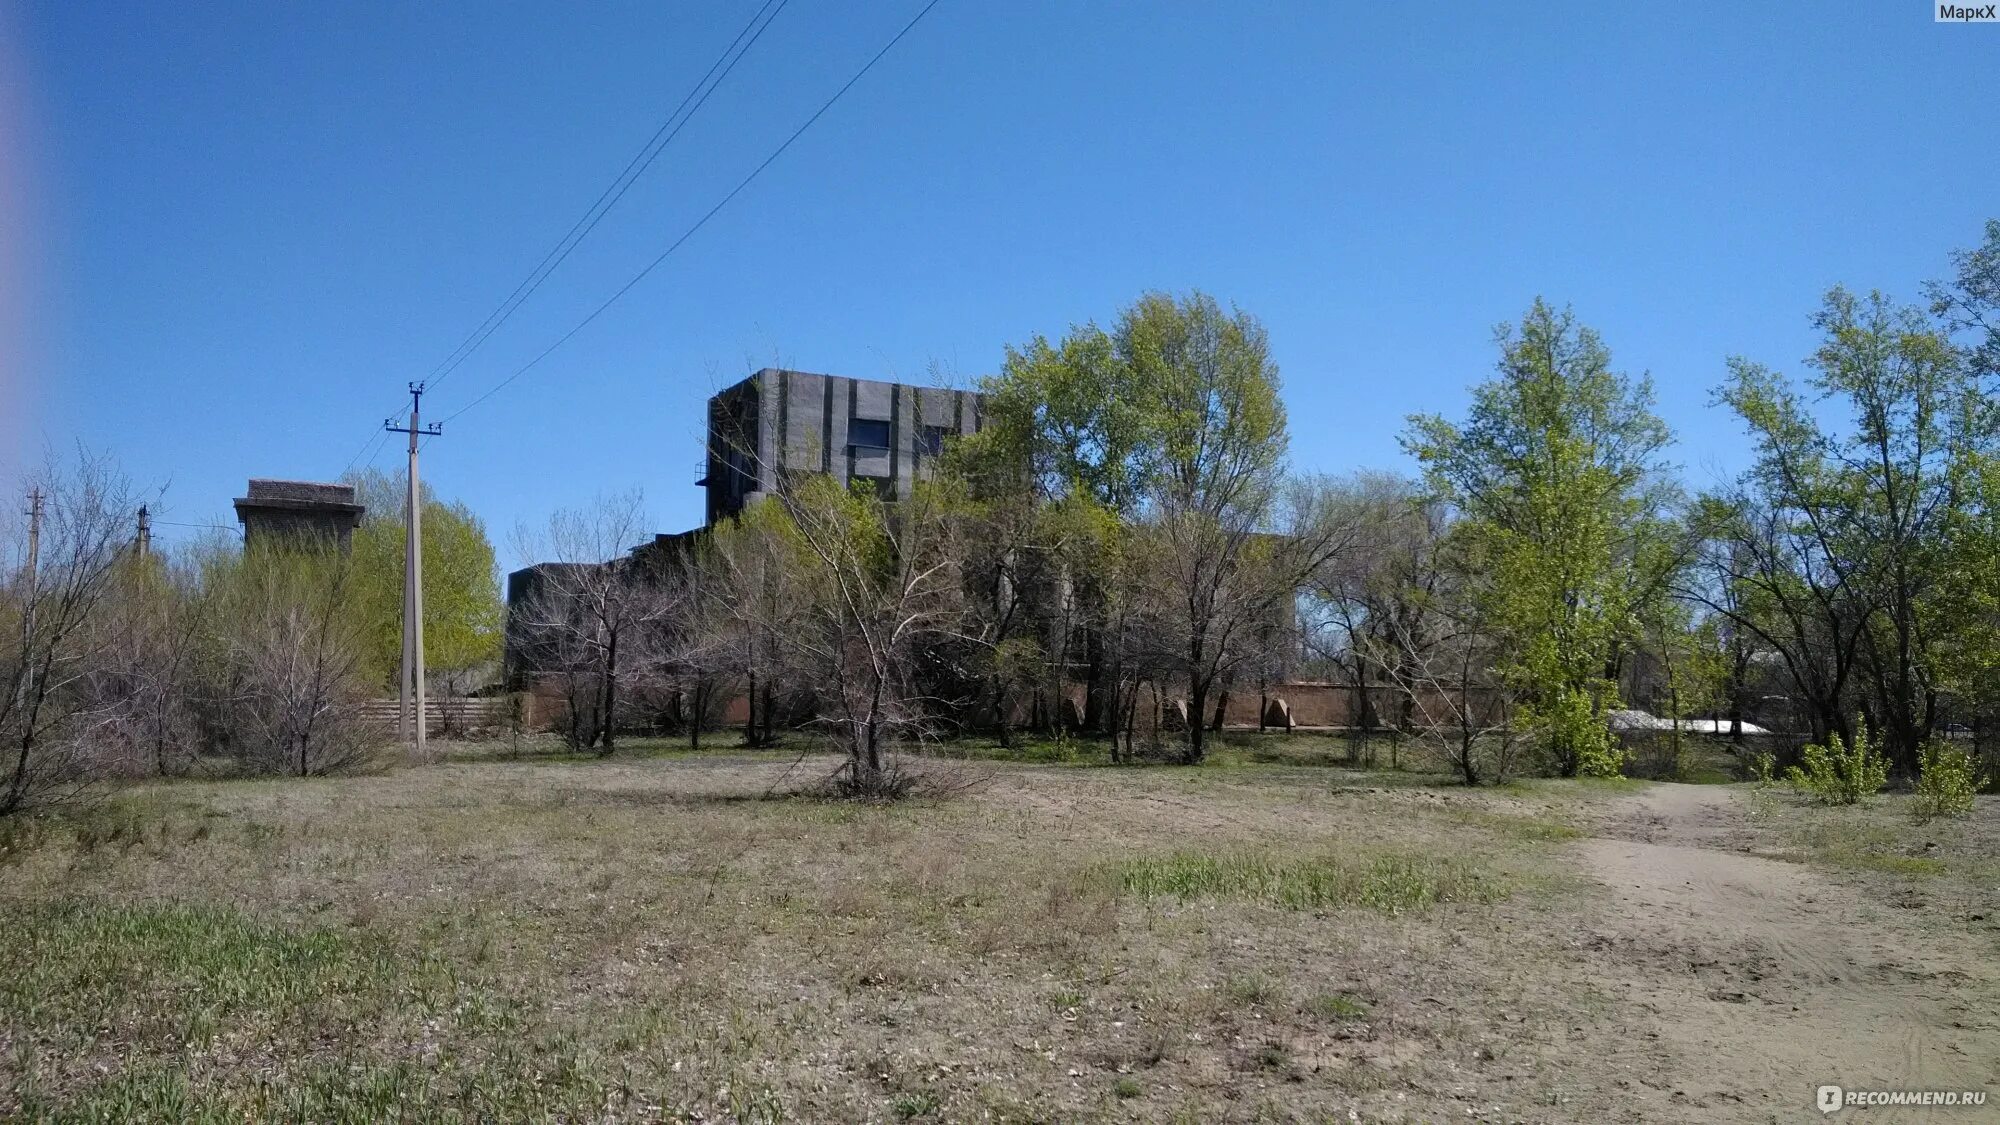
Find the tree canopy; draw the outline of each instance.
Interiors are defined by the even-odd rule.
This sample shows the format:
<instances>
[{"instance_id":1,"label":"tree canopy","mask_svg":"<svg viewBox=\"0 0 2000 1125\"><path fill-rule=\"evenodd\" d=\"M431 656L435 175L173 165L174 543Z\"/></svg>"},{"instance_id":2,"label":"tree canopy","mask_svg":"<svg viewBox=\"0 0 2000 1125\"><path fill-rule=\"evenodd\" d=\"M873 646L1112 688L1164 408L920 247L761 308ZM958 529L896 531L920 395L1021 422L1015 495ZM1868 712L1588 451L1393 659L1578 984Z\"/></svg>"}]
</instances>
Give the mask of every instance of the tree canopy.
<instances>
[{"instance_id":1,"label":"tree canopy","mask_svg":"<svg viewBox=\"0 0 2000 1125\"><path fill-rule=\"evenodd\" d=\"M495 553L482 520L460 501L441 501L427 483L421 486L422 514L425 663L431 671L448 676L470 672L499 659L503 613ZM407 535L404 528L405 477L370 469L347 478L367 512L353 538L357 600L366 619L369 670L391 684L401 661L402 596Z\"/></svg>"},{"instance_id":2,"label":"tree canopy","mask_svg":"<svg viewBox=\"0 0 2000 1125\"><path fill-rule=\"evenodd\" d=\"M1662 569L1671 563L1668 505L1672 494L1662 456L1672 436L1654 412L1651 382L1613 371L1609 349L1570 312L1537 299L1520 323L1499 328L1497 377L1474 388L1472 407L1462 424L1434 415L1412 416L1403 444L1421 463L1431 489L1460 513L1459 558L1479 573L1478 589L1490 627L1505 638L1502 673L1525 690L1517 721L1539 732L1563 774L1616 772L1619 761L1604 719L1618 703L1615 667L1622 648L1636 637L1645 604L1668 593Z\"/></svg>"}]
</instances>

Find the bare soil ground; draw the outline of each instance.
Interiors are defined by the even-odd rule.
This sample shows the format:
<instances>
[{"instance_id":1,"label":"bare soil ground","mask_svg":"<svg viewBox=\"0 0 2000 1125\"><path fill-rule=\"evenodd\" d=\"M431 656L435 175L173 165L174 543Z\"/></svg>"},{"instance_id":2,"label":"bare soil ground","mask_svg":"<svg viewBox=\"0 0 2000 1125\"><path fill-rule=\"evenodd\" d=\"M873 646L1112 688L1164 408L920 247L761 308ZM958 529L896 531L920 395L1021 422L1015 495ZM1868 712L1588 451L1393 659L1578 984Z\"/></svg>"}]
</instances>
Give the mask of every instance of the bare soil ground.
<instances>
[{"instance_id":1,"label":"bare soil ground","mask_svg":"<svg viewBox=\"0 0 2000 1125\"><path fill-rule=\"evenodd\" d=\"M1200 769L952 764L980 781L954 798L875 808L818 801L791 791L824 764L775 755L712 754L589 762L488 756L361 778L149 785L69 817L4 828L0 849L0 1117L54 1120L335 1120L1788 1121L1811 1118L1816 1084L1985 1087L2000 1096L1999 807L1986 798L1973 822L1920 829L1894 807L1822 811L1740 788L1539 783L1468 792L1420 775L1258 762L1241 754ZM1937 1120L1976 1120L1978 1111L1935 1110Z\"/></svg>"},{"instance_id":2,"label":"bare soil ground","mask_svg":"<svg viewBox=\"0 0 2000 1125\"><path fill-rule=\"evenodd\" d=\"M1821 1083L1856 1089L1984 1089L2000 1103L2000 1024L1993 1001L2000 996L2000 960L1989 919L1948 896L1940 903L1892 878L1855 880L1772 857L1783 853L1746 812L1751 796L1741 789L1658 784L1600 817L1594 836L1575 845L1588 871L1609 889L1609 900L1584 942L1622 965L1607 982L1623 1002L1649 1015L1644 1031L1674 1062L1648 1090L1673 1086L1668 1100L1710 1119L1783 1120L1800 1116ZM1856 816L1859 810L1806 810L1806 817ZM1978 1114L1968 1109L1934 1109L1936 1120ZM1886 1111L1870 1110L1870 1119L1889 1119Z\"/></svg>"}]
</instances>

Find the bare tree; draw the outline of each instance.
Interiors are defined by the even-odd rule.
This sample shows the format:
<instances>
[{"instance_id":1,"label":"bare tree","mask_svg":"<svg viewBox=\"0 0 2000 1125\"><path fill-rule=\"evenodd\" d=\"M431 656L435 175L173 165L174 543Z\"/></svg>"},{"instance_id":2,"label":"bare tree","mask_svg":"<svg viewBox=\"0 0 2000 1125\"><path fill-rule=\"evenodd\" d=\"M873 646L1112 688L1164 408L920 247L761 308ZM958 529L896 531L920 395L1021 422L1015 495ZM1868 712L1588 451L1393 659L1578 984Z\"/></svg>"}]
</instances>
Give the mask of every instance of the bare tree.
<instances>
[{"instance_id":1,"label":"bare tree","mask_svg":"<svg viewBox=\"0 0 2000 1125\"><path fill-rule=\"evenodd\" d=\"M1357 716L1365 729L1381 721L1403 735L1414 731L1418 723L1417 705L1406 685L1421 679L1428 647L1447 631L1437 618L1441 598L1452 581L1444 551L1450 524L1445 505L1427 496L1415 482L1393 474L1364 472L1330 485L1330 503L1346 506L1363 528L1354 549L1339 556L1313 575L1310 593L1316 613L1310 643L1314 653L1331 664L1353 685Z\"/></svg>"},{"instance_id":2,"label":"bare tree","mask_svg":"<svg viewBox=\"0 0 2000 1125\"><path fill-rule=\"evenodd\" d=\"M365 619L355 608L357 593L352 560L340 552L316 547L260 547L247 551L228 580L231 587L217 628L231 669L229 693L223 701L231 717L233 749L242 766L250 770L309 776L337 772L361 764L380 740L362 717L362 706L372 693L366 668Z\"/></svg>"},{"instance_id":3,"label":"bare tree","mask_svg":"<svg viewBox=\"0 0 2000 1125\"><path fill-rule=\"evenodd\" d=\"M1514 771L1524 744L1510 721L1516 690L1496 669L1504 655L1504 642L1478 613L1479 599L1464 597L1462 587L1446 581L1420 596L1421 611L1390 616L1376 624L1372 632L1384 643L1363 650L1396 688L1407 710L1404 730L1467 785L1503 780Z\"/></svg>"},{"instance_id":4,"label":"bare tree","mask_svg":"<svg viewBox=\"0 0 2000 1125\"><path fill-rule=\"evenodd\" d=\"M94 737L100 700L90 691L90 675L120 640L111 621L100 612L111 591L129 533L129 515L135 510L131 486L108 461L80 451L71 463L52 460L30 483L40 498L40 517L34 559L29 559L27 529L18 520L9 526L8 544L17 557L0 597L0 752L0 816L73 795L91 779L99 749Z\"/></svg>"},{"instance_id":5,"label":"bare tree","mask_svg":"<svg viewBox=\"0 0 2000 1125\"><path fill-rule=\"evenodd\" d=\"M655 728L686 726L698 748L700 731L719 704L717 662L710 632L712 607L703 604L700 592L705 573L702 557L705 533L663 538L636 549L620 563L628 583L625 633L619 667L620 692L631 712L645 714Z\"/></svg>"},{"instance_id":6,"label":"bare tree","mask_svg":"<svg viewBox=\"0 0 2000 1125\"><path fill-rule=\"evenodd\" d=\"M537 589L508 607L512 649L539 686L554 685L563 701L562 731L566 744L579 751L595 744L603 724L600 710L603 697L601 657L597 626L582 603L566 595L571 584L552 578L553 564L538 564Z\"/></svg>"},{"instance_id":7,"label":"bare tree","mask_svg":"<svg viewBox=\"0 0 2000 1125\"><path fill-rule=\"evenodd\" d=\"M712 596L708 586L718 578L709 546L705 541L676 562L678 588L672 613L642 634L643 662L651 671L647 678L664 695L669 719L687 733L691 750L700 750L702 733L719 720L740 680L741 661L734 624L719 599Z\"/></svg>"},{"instance_id":8,"label":"bare tree","mask_svg":"<svg viewBox=\"0 0 2000 1125\"><path fill-rule=\"evenodd\" d=\"M637 492L601 495L585 508L560 510L552 515L544 535L517 534L517 550L551 560L537 567L536 590L516 610L512 627L537 654L537 664L561 677L570 699L569 740L579 749L594 745L606 756L615 751L623 679L632 668L631 647L638 633L670 614L674 600L628 552L645 535L642 496Z\"/></svg>"},{"instance_id":9,"label":"bare tree","mask_svg":"<svg viewBox=\"0 0 2000 1125\"><path fill-rule=\"evenodd\" d=\"M811 696L817 724L829 732L846 757L837 782L844 793L866 797L895 796L911 781L893 765L898 746L932 737L941 702L925 693L918 668L926 647L942 639L962 637L965 615L964 583L956 537L955 497L948 488L924 484L892 503L865 485L848 490L826 476L787 479L773 500L753 508L739 524L718 533L718 555L729 569L732 605L754 633L769 638L782 664L816 688ZM788 598L772 601L766 584L775 572L783 575ZM782 607L785 620L763 616Z\"/></svg>"},{"instance_id":10,"label":"bare tree","mask_svg":"<svg viewBox=\"0 0 2000 1125\"><path fill-rule=\"evenodd\" d=\"M1725 621L1739 644L1776 656L1814 740L1851 735L1850 698L1864 657L1863 644L1872 607L1860 591L1850 569L1827 544L1835 538L1810 518L1773 507L1745 488L1705 500L1696 519L1707 536L1698 562L1680 588L1680 596Z\"/></svg>"},{"instance_id":11,"label":"bare tree","mask_svg":"<svg viewBox=\"0 0 2000 1125\"><path fill-rule=\"evenodd\" d=\"M183 773L194 763L200 735L200 714L196 703L200 654L213 624L214 589L203 577L207 548L198 547L192 559L130 552L119 565L104 613L119 642L106 648L90 673L91 693L103 713L99 736L105 744L119 746L145 770L161 777Z\"/></svg>"},{"instance_id":12,"label":"bare tree","mask_svg":"<svg viewBox=\"0 0 2000 1125\"><path fill-rule=\"evenodd\" d=\"M1152 626L1140 634L1172 639L1154 655L1188 688L1188 761L1200 762L1204 749L1204 727L1220 725L1207 713L1210 701L1224 705L1232 684L1243 674L1266 675L1297 649L1297 600L1315 576L1358 547L1367 523L1325 480L1303 479L1279 489L1247 479L1181 503L1168 493L1151 519L1133 530L1140 543L1135 556L1144 612Z\"/></svg>"}]
</instances>

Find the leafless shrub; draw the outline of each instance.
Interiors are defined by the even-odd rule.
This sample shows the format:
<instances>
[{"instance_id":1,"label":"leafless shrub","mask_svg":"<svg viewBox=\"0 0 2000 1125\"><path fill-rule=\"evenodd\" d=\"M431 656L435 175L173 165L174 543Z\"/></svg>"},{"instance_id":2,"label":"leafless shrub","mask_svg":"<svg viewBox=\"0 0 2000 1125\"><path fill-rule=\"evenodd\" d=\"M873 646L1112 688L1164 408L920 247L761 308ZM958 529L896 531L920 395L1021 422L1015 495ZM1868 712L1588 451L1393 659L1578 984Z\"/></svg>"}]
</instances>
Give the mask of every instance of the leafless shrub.
<instances>
[{"instance_id":1,"label":"leafless shrub","mask_svg":"<svg viewBox=\"0 0 2000 1125\"><path fill-rule=\"evenodd\" d=\"M874 777L857 776L854 759L850 756L835 771L808 788L807 792L832 799L890 802L915 798L938 799L960 795L986 783L992 776L991 770L975 770L958 763L949 763L934 759L917 760L903 755L888 755Z\"/></svg>"},{"instance_id":2,"label":"leafless shrub","mask_svg":"<svg viewBox=\"0 0 2000 1125\"><path fill-rule=\"evenodd\" d=\"M364 667L366 649L360 615L351 612L354 570L349 559L333 551L281 548L248 552L227 577L226 609L219 631L227 688L224 696L234 754L240 766L255 772L321 775L362 765L378 738L362 719L361 706L372 695Z\"/></svg>"},{"instance_id":3,"label":"leafless shrub","mask_svg":"<svg viewBox=\"0 0 2000 1125\"><path fill-rule=\"evenodd\" d=\"M928 694L921 663L939 641L962 636L965 607L956 532L956 495L948 487L921 484L894 502L864 486L849 489L824 476L785 479L776 496L747 510L741 519L718 530L702 564L709 573L703 587L743 647L752 693L782 674L808 685L812 722L843 751L846 761L827 789L839 796L884 799L908 796L915 781L895 762L899 747L934 740L946 702ZM757 701L768 720L772 707L768 696Z\"/></svg>"},{"instance_id":4,"label":"leafless shrub","mask_svg":"<svg viewBox=\"0 0 2000 1125\"><path fill-rule=\"evenodd\" d=\"M119 566L102 612L101 627L110 629L119 642L106 647L90 672L90 690L102 715L95 737L119 756L129 772L168 776L186 773L197 761L202 722L196 702L197 672L216 601L211 586L203 581L202 560L215 548L205 544L181 559L133 553Z\"/></svg>"}]
</instances>

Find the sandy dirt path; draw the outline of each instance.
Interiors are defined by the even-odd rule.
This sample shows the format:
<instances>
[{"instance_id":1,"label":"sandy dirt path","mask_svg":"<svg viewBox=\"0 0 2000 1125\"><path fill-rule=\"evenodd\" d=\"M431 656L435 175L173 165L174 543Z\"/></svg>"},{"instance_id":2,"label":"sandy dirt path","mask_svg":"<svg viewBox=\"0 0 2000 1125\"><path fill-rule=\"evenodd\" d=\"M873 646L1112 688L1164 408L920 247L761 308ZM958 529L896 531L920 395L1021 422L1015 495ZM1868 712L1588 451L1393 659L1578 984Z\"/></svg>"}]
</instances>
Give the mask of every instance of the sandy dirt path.
<instances>
[{"instance_id":1,"label":"sandy dirt path","mask_svg":"<svg viewBox=\"0 0 2000 1125\"><path fill-rule=\"evenodd\" d=\"M1821 1083L1856 1088L1986 1089L1985 1108L1849 1108L1833 1120L1898 1121L2000 1121L2000 972L1989 943L1950 924L1869 895L1859 880L1841 880L1802 865L1751 854L1756 838L1740 793L1723 787L1661 784L1619 803L1598 828L1599 835L1576 843L1592 871L1613 894L1613 906L1583 942L1623 969L1604 985L1655 1018L1646 1034L1660 1046L1662 1067L1650 1095L1688 1111L1690 1120L1792 1121L1818 1119L1814 1095Z\"/></svg>"}]
</instances>

